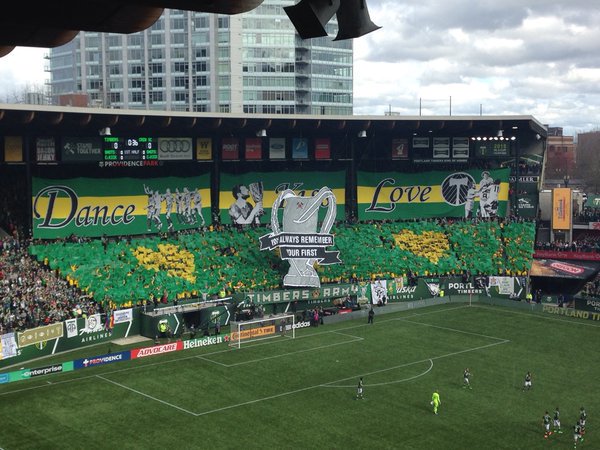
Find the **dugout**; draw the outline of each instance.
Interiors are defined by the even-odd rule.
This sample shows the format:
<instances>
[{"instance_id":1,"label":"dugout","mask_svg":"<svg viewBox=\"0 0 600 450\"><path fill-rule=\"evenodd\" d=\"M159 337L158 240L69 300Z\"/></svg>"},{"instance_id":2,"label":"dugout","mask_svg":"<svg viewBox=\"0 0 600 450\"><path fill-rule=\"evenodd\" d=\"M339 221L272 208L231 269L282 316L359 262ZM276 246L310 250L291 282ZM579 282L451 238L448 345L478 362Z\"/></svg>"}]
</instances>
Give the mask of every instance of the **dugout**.
<instances>
[{"instance_id":1,"label":"dugout","mask_svg":"<svg viewBox=\"0 0 600 450\"><path fill-rule=\"evenodd\" d=\"M140 334L151 339L161 335L161 323L166 323L172 332L173 336L178 337L188 331L193 326L198 333L214 330L216 323L218 323L222 326L228 326L232 316L232 312L235 307L228 299L223 299L216 301L198 302L154 308L148 308L140 314Z\"/></svg>"}]
</instances>

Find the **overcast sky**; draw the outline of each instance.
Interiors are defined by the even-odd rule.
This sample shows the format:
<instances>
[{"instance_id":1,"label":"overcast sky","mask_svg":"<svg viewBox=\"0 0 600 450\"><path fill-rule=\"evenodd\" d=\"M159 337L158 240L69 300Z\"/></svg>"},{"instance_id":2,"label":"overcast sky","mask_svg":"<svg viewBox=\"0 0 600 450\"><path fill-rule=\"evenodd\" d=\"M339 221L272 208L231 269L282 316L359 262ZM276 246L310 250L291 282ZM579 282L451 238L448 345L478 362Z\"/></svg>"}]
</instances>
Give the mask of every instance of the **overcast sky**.
<instances>
[{"instance_id":1,"label":"overcast sky","mask_svg":"<svg viewBox=\"0 0 600 450\"><path fill-rule=\"evenodd\" d=\"M420 101L422 115L448 115L452 103L452 115L482 115L531 114L544 124L564 127L567 134L600 129L600 2L593 0L418 0L367 0L372 19L381 29L355 40L354 107L355 114L380 115L389 109L402 115L418 115ZM20 47L0 60L0 101L6 101L7 97L25 83L42 84L49 74L45 73L43 55L48 49L31 49Z\"/></svg>"}]
</instances>

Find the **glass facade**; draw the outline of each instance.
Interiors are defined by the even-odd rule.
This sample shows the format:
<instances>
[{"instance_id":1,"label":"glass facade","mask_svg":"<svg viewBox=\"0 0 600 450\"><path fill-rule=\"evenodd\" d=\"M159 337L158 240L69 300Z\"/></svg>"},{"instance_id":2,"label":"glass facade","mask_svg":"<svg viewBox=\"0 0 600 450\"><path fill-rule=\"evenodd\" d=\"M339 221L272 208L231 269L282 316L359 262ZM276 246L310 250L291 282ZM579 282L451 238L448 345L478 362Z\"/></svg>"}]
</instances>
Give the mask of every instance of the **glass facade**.
<instances>
[{"instance_id":1,"label":"glass facade","mask_svg":"<svg viewBox=\"0 0 600 450\"><path fill-rule=\"evenodd\" d=\"M295 0L266 0L263 4L251 12L232 16L207 14L176 10L166 10L156 23L145 31L128 35L88 32L81 32L71 43L50 50L51 91L53 103L58 104L62 95L86 93L91 105L116 108L240 113L352 115L352 40L333 42L337 29L335 18L327 26L330 37L302 41L282 8L294 4Z\"/></svg>"}]
</instances>

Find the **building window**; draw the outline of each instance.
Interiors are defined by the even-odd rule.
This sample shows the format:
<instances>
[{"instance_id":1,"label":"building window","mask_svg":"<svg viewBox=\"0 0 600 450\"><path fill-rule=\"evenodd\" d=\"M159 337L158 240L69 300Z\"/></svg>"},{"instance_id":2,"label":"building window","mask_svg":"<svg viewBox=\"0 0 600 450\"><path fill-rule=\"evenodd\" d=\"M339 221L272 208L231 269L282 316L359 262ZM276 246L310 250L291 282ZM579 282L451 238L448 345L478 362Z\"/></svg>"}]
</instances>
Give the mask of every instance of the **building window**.
<instances>
[{"instance_id":1,"label":"building window","mask_svg":"<svg viewBox=\"0 0 600 450\"><path fill-rule=\"evenodd\" d=\"M143 93L141 92L131 92L131 102L136 103L142 103L143 101Z\"/></svg>"}]
</instances>

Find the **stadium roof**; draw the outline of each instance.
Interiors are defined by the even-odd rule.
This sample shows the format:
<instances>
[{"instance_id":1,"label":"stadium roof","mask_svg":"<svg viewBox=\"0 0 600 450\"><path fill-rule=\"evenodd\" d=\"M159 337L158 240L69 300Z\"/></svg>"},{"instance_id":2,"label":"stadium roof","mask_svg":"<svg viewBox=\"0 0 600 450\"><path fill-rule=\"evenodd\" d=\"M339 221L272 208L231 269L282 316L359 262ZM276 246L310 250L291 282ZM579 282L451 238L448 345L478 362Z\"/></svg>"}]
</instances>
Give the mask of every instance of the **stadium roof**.
<instances>
[{"instance_id":1,"label":"stadium roof","mask_svg":"<svg viewBox=\"0 0 600 450\"><path fill-rule=\"evenodd\" d=\"M546 127L530 115L498 116L330 116L245 114L111 109L47 106L23 104L0 104L0 134L78 134L97 135L102 128L113 128L113 134L124 134L134 132L170 135L199 132L220 134L233 133L254 133L264 128L270 136L278 132L303 131L313 134L321 132L338 133L366 131L372 133L407 134L412 133L432 133L436 135L482 135L495 136L499 130L515 135L538 134L545 138L547 134Z\"/></svg>"},{"instance_id":2,"label":"stadium roof","mask_svg":"<svg viewBox=\"0 0 600 450\"><path fill-rule=\"evenodd\" d=\"M33 2L29 1L13 2L3 8L3 13L0 17L0 57L10 53L15 46L48 47L55 47L66 43L73 39L80 30L104 32L129 33L141 31L151 26L161 15L165 8L224 14L235 14L249 11L259 6L264 0L101 0L60 0L52 2Z\"/></svg>"}]
</instances>

